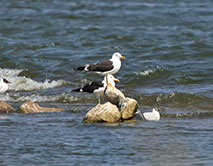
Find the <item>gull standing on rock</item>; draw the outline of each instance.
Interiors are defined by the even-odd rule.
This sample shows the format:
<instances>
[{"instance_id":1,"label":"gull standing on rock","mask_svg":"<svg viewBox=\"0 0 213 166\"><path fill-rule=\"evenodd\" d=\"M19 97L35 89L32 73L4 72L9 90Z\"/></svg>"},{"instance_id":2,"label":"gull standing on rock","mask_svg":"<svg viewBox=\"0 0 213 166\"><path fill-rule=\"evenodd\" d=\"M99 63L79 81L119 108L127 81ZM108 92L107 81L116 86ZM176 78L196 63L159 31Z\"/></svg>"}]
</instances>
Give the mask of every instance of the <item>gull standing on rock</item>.
<instances>
[{"instance_id":1,"label":"gull standing on rock","mask_svg":"<svg viewBox=\"0 0 213 166\"><path fill-rule=\"evenodd\" d=\"M0 78L0 94L3 93L5 93L8 89L8 84L10 83L7 79L3 78Z\"/></svg>"},{"instance_id":2,"label":"gull standing on rock","mask_svg":"<svg viewBox=\"0 0 213 166\"><path fill-rule=\"evenodd\" d=\"M84 66L73 68L76 70L86 71L90 72L89 71L97 73L103 75L114 74L118 72L121 66L121 62L120 59L125 59L124 55L123 57L119 52L117 52L113 54L111 59L102 61L94 64L88 64Z\"/></svg>"},{"instance_id":3,"label":"gull standing on rock","mask_svg":"<svg viewBox=\"0 0 213 166\"><path fill-rule=\"evenodd\" d=\"M112 75L110 74L105 76L103 81L95 81L84 85L82 88L74 89L73 92L82 92L93 93L97 95L98 96L103 96L104 94L104 92L107 86L107 81L113 86L115 87L115 82L119 82L119 79L116 78ZM99 102L100 104L100 99L98 100Z\"/></svg>"}]
</instances>

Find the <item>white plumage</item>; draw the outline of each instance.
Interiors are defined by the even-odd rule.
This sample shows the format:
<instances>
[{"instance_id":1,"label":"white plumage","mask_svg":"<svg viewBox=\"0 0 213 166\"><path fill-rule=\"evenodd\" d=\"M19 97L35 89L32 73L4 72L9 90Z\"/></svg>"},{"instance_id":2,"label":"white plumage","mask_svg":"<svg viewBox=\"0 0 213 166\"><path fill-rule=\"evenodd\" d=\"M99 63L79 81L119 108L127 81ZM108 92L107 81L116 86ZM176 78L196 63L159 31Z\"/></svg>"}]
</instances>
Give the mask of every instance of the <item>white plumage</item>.
<instances>
[{"instance_id":1,"label":"white plumage","mask_svg":"<svg viewBox=\"0 0 213 166\"><path fill-rule=\"evenodd\" d=\"M3 78L0 78L0 93L5 93L8 89L8 83L11 83L9 81Z\"/></svg>"},{"instance_id":2,"label":"white plumage","mask_svg":"<svg viewBox=\"0 0 213 166\"><path fill-rule=\"evenodd\" d=\"M116 87L115 86L115 81L120 81L112 75L110 74L111 75L107 75L105 76L103 82L102 80L103 86L98 88L99 89L95 89L93 93L100 96L103 96L104 94L105 89L107 85L107 79L109 84L110 83L112 86Z\"/></svg>"},{"instance_id":3,"label":"white plumage","mask_svg":"<svg viewBox=\"0 0 213 166\"><path fill-rule=\"evenodd\" d=\"M160 109L157 108L153 108L152 112L148 112L142 113L143 116L145 120L152 121L156 121L160 120L160 114L158 110Z\"/></svg>"}]
</instances>

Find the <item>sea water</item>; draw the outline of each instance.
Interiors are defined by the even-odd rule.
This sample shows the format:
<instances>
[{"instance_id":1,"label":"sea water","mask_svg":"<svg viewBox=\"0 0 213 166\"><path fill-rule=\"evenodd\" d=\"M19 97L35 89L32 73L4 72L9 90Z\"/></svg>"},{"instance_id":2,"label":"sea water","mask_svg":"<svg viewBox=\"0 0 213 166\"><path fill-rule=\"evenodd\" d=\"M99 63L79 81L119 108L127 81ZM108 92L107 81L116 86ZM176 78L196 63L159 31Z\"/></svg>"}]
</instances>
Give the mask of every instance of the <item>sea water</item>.
<instances>
[{"instance_id":1,"label":"sea water","mask_svg":"<svg viewBox=\"0 0 213 166\"><path fill-rule=\"evenodd\" d=\"M0 98L16 108L26 101L31 100L43 106L64 108L66 112L34 114L12 114L0 115L0 165L128 165L213 165L212 155L213 151L213 82L213 0L199 0L191 1L185 0L141 1L137 0L111 1L84 0L74 1L63 0L59 1L29 1L1 0L0 10L0 76L11 81L8 92ZM115 76L121 80L116 85L124 94L137 100L139 104L139 109L143 111L151 111L154 106L163 108L160 122L147 122L141 121L112 124L87 124L82 122L85 113L97 103L97 97L91 94L77 93L71 93L72 89L77 88L88 82L102 79L104 77L91 73L73 71L74 67L109 59L114 52L119 52L126 57L119 72Z\"/></svg>"}]
</instances>

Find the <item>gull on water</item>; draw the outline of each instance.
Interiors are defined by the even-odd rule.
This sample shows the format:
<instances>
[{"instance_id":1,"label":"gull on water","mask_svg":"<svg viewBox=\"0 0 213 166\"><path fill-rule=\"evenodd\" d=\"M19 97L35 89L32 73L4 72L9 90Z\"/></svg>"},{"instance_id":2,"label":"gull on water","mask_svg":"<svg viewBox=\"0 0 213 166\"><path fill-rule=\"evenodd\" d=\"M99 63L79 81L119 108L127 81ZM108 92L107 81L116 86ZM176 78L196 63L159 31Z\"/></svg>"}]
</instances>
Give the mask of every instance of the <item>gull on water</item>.
<instances>
[{"instance_id":1,"label":"gull on water","mask_svg":"<svg viewBox=\"0 0 213 166\"><path fill-rule=\"evenodd\" d=\"M74 68L76 70L86 71L90 72L89 71L104 75L110 74L114 74L118 72L121 66L121 62L120 59L125 59L124 55L123 57L119 52L117 52L113 54L111 59L102 61L94 64L87 64L87 65Z\"/></svg>"},{"instance_id":2,"label":"gull on water","mask_svg":"<svg viewBox=\"0 0 213 166\"><path fill-rule=\"evenodd\" d=\"M7 79L3 78L0 78L0 93L5 93L8 89L8 84L10 83Z\"/></svg>"},{"instance_id":3,"label":"gull on water","mask_svg":"<svg viewBox=\"0 0 213 166\"><path fill-rule=\"evenodd\" d=\"M103 96L104 94L105 89L107 86L107 79L108 81L111 85L115 87L115 82L117 82L120 80L116 78L112 75L110 74L105 76L103 81L96 81L85 84L82 88L74 89L73 92L84 92L96 94L98 96ZM99 102L100 104L100 99Z\"/></svg>"},{"instance_id":4,"label":"gull on water","mask_svg":"<svg viewBox=\"0 0 213 166\"><path fill-rule=\"evenodd\" d=\"M140 110L139 110L135 113L138 114L140 115L142 119L149 121L156 121L160 120L160 115L159 111L160 109L156 107L154 108L153 108L151 112L142 112L142 114Z\"/></svg>"}]
</instances>

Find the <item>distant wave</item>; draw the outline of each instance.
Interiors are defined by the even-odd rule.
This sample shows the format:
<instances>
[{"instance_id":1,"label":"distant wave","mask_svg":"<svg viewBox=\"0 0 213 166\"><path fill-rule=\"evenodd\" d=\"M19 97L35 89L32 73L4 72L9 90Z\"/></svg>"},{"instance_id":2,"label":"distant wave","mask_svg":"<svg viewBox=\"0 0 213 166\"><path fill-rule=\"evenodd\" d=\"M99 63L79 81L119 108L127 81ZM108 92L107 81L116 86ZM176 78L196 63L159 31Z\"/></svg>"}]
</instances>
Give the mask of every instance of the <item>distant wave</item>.
<instances>
[{"instance_id":1,"label":"distant wave","mask_svg":"<svg viewBox=\"0 0 213 166\"><path fill-rule=\"evenodd\" d=\"M50 95L34 94L22 94L16 93L14 94L6 95L2 96L2 98L4 101L17 102L33 101L34 102L52 102L63 103L67 103L76 101L81 100L81 99L77 97L71 96L65 93L54 95ZM1 101L1 97L0 95L0 99Z\"/></svg>"},{"instance_id":2,"label":"distant wave","mask_svg":"<svg viewBox=\"0 0 213 166\"><path fill-rule=\"evenodd\" d=\"M143 96L141 100L142 105L148 106L152 106L155 105L173 108L184 108L189 109L213 110L213 105L212 107L213 99L213 98L208 97L200 95L187 93L177 92L173 92L175 93L167 94L157 94L149 96Z\"/></svg>"},{"instance_id":3,"label":"distant wave","mask_svg":"<svg viewBox=\"0 0 213 166\"><path fill-rule=\"evenodd\" d=\"M153 69L149 69L142 71L136 73L136 75L146 76L153 75L159 75L161 73L167 72L165 73L169 72L165 69L161 67L157 66Z\"/></svg>"},{"instance_id":4,"label":"distant wave","mask_svg":"<svg viewBox=\"0 0 213 166\"><path fill-rule=\"evenodd\" d=\"M207 117L211 118L213 117L213 113L212 111L210 112L202 111L200 112L196 111L196 112L180 113L173 113L175 114L169 113L170 114L161 113L161 117L174 118L198 118L196 117L203 118L209 118Z\"/></svg>"},{"instance_id":5,"label":"distant wave","mask_svg":"<svg viewBox=\"0 0 213 166\"><path fill-rule=\"evenodd\" d=\"M26 78L25 76L19 76L19 74L24 70L18 69L4 69L0 68L0 76L1 76L9 80L11 83L9 86L9 91L29 91L40 90L57 87L65 84L67 83L63 80L56 80L58 81L52 80L53 81L48 80L44 80L44 82L39 82L35 81L30 78Z\"/></svg>"},{"instance_id":6,"label":"distant wave","mask_svg":"<svg viewBox=\"0 0 213 166\"><path fill-rule=\"evenodd\" d=\"M147 69L149 70L142 71L137 74L141 75L144 75L145 76L155 72L155 70Z\"/></svg>"},{"instance_id":7,"label":"distant wave","mask_svg":"<svg viewBox=\"0 0 213 166\"><path fill-rule=\"evenodd\" d=\"M162 80L170 79L172 76L172 71L166 69L158 66L155 66L157 67L147 69L145 70L139 71L129 74L129 73L124 76L126 81L126 87L128 84L128 88L130 86L132 87L140 85L146 82L149 82L155 80L159 81Z\"/></svg>"}]
</instances>

